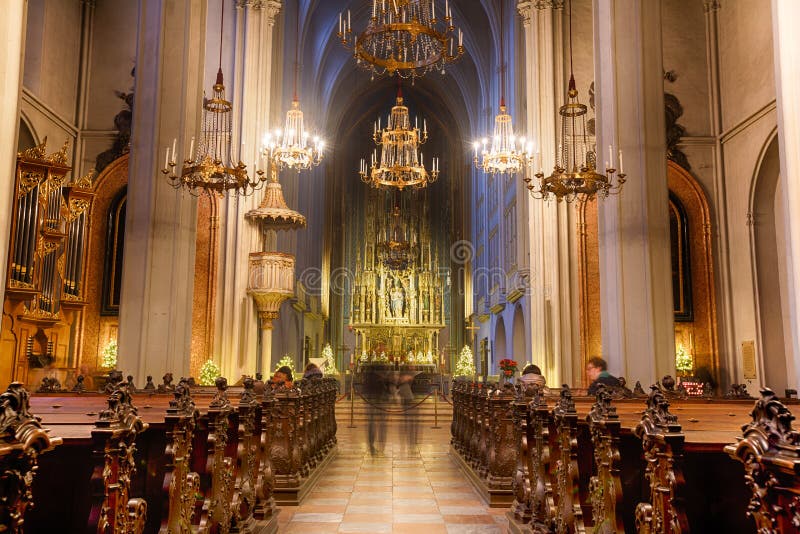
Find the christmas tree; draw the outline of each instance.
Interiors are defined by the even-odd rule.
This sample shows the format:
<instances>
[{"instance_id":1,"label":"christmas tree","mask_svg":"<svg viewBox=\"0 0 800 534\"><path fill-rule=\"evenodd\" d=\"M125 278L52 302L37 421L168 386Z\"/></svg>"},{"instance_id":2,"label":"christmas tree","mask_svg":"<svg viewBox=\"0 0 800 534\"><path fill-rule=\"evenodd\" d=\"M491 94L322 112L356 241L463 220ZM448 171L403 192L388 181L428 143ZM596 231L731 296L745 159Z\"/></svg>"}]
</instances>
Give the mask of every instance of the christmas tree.
<instances>
[{"instance_id":1,"label":"christmas tree","mask_svg":"<svg viewBox=\"0 0 800 534\"><path fill-rule=\"evenodd\" d=\"M676 361L675 359L676 370L682 373L689 374L693 369L693 360L691 354L687 353L686 349L682 345L678 345L678 348L676 352Z\"/></svg>"},{"instance_id":2,"label":"christmas tree","mask_svg":"<svg viewBox=\"0 0 800 534\"><path fill-rule=\"evenodd\" d=\"M323 365L324 367L324 373L327 375L337 375L339 374L331 345L329 343L324 346L322 352L322 356L324 359Z\"/></svg>"},{"instance_id":3,"label":"christmas tree","mask_svg":"<svg viewBox=\"0 0 800 534\"><path fill-rule=\"evenodd\" d=\"M108 369L115 369L117 362L118 347L116 339L111 339L108 343L104 348L102 352L101 367Z\"/></svg>"},{"instance_id":4,"label":"christmas tree","mask_svg":"<svg viewBox=\"0 0 800 534\"><path fill-rule=\"evenodd\" d=\"M292 356L287 353L281 359L276 365L275 370L276 371L282 367L287 366L291 369L292 374L293 378L296 373L294 365L294 360Z\"/></svg>"},{"instance_id":5,"label":"christmas tree","mask_svg":"<svg viewBox=\"0 0 800 534\"><path fill-rule=\"evenodd\" d=\"M199 384L207 386L214 385L216 380L221 374L220 368L216 365L212 359L208 359L202 366L200 371Z\"/></svg>"},{"instance_id":6,"label":"christmas tree","mask_svg":"<svg viewBox=\"0 0 800 534\"><path fill-rule=\"evenodd\" d=\"M475 376L476 371L473 359L473 354L469 346L465 345L461 351L456 366L454 376Z\"/></svg>"}]
</instances>

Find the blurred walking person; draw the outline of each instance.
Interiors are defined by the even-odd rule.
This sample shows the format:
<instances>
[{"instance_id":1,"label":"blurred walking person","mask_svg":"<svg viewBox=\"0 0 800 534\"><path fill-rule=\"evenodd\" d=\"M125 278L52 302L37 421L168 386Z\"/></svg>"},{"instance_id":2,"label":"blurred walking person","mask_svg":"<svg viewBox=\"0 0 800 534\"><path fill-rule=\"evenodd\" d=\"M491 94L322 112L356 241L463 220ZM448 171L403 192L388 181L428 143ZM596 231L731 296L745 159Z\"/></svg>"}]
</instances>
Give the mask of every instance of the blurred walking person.
<instances>
[{"instance_id":1,"label":"blurred walking person","mask_svg":"<svg viewBox=\"0 0 800 534\"><path fill-rule=\"evenodd\" d=\"M386 384L384 378L374 369L368 368L364 374L364 381L362 385L362 394L367 404L368 420L368 441L370 454L373 456L382 452L385 445L386 427L386 421L382 414L380 409L385 399Z\"/></svg>"}]
</instances>

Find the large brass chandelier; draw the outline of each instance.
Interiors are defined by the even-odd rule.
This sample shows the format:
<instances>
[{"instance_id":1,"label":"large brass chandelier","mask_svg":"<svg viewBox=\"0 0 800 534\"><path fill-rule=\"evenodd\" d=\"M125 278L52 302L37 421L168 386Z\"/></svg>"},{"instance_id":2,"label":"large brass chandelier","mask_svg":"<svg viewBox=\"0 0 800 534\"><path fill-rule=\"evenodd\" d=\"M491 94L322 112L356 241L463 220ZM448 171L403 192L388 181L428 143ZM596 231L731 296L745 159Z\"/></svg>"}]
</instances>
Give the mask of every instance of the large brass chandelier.
<instances>
[{"instance_id":1,"label":"large brass chandelier","mask_svg":"<svg viewBox=\"0 0 800 534\"><path fill-rule=\"evenodd\" d=\"M380 158L374 149L369 166L362 158L359 171L362 181L376 187L394 187L401 191L407 187L423 188L437 180L439 172L439 161L437 157L432 158L430 174L424 166L424 156L418 148L427 141L427 125L424 119L421 131L417 119L412 129L410 121L408 107L403 104L402 90L398 87L396 103L391 110L386 128L381 128L381 118L373 126L373 140L381 149Z\"/></svg>"},{"instance_id":2,"label":"large brass chandelier","mask_svg":"<svg viewBox=\"0 0 800 534\"><path fill-rule=\"evenodd\" d=\"M561 133L557 140L558 146L553 173L546 177L541 169L535 174L538 183L532 185L530 177L524 178L528 189L534 197L547 200L553 198L570 202L577 200L583 202L596 196L602 198L619 193L626 180L622 161L622 150L618 151L619 169L615 168L613 147L609 146L608 158L605 162L605 173L598 172L596 147L590 143L586 128L587 106L580 103L572 66L572 21L570 0L569 5L569 17L570 76L566 104L558 108L561 119Z\"/></svg>"},{"instance_id":3,"label":"large brass chandelier","mask_svg":"<svg viewBox=\"0 0 800 534\"><path fill-rule=\"evenodd\" d=\"M406 270L412 263L419 253L418 243L416 234L409 224L404 220L398 198L391 212L387 217L378 246L378 256L380 261L389 269L396 271Z\"/></svg>"},{"instance_id":4,"label":"large brass chandelier","mask_svg":"<svg viewBox=\"0 0 800 534\"><path fill-rule=\"evenodd\" d=\"M439 70L444 74L445 65L458 59L464 54L463 34L460 30L456 33L449 1L445 0L444 12L441 18L437 18L435 0L372 0L371 16L365 30L356 36L352 33L350 12L339 15L339 29L337 36L345 47L352 50L357 64L371 71L373 76L394 75L412 79L423 75L431 70Z\"/></svg>"},{"instance_id":5,"label":"large brass chandelier","mask_svg":"<svg viewBox=\"0 0 800 534\"><path fill-rule=\"evenodd\" d=\"M306 170L321 163L325 143L319 136L311 134L305 130L304 115L301 109L298 94L299 48L299 12L296 21L296 43L293 98L291 108L287 111L283 130L277 128L271 132L266 133L262 141L262 152L271 161L273 170L292 169L297 171Z\"/></svg>"},{"instance_id":6,"label":"large brass chandelier","mask_svg":"<svg viewBox=\"0 0 800 534\"><path fill-rule=\"evenodd\" d=\"M177 139L173 140L172 148L167 147L164 167L162 172L176 189L184 188L195 196L205 192L223 196L228 193L248 195L261 186L265 179L263 171L255 171L252 177L248 175L247 166L240 161L236 162L232 154L232 123L231 119L232 103L225 98L225 89L221 65L222 59L222 42L225 4L223 0L220 27L220 44L219 67L211 98L205 99L203 104L201 136L195 153L195 137L191 138L188 155L182 162L180 176L176 173L177 163Z\"/></svg>"},{"instance_id":7,"label":"large brass chandelier","mask_svg":"<svg viewBox=\"0 0 800 534\"><path fill-rule=\"evenodd\" d=\"M474 142L474 163L477 168L491 175L512 175L524 171L533 158L533 144L524 137L515 137L512 120L505 103L505 72L503 34L503 2L501 2L500 63L500 75L501 95L499 112L495 119L493 135L491 139L483 138L481 142Z\"/></svg>"}]
</instances>

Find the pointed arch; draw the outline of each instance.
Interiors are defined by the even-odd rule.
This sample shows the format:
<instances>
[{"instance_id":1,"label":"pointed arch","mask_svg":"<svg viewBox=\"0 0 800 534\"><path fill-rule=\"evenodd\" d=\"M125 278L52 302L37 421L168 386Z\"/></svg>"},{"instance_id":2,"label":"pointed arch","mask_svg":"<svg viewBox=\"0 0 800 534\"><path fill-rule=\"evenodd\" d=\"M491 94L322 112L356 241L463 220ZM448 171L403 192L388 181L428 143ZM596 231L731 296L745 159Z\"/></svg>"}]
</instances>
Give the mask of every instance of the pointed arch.
<instances>
[{"instance_id":1,"label":"pointed arch","mask_svg":"<svg viewBox=\"0 0 800 534\"><path fill-rule=\"evenodd\" d=\"M719 365L718 330L713 253L714 248L711 210L706 193L699 182L691 173L672 161L667 161L667 174L671 211L680 215L685 225L677 242L673 239L673 251L681 255L678 273L674 273L673 281L679 284L675 293L675 300L683 302L683 306L676 305L675 339L676 347L683 346L692 354L694 361L694 370L705 367L719 384Z\"/></svg>"}]
</instances>

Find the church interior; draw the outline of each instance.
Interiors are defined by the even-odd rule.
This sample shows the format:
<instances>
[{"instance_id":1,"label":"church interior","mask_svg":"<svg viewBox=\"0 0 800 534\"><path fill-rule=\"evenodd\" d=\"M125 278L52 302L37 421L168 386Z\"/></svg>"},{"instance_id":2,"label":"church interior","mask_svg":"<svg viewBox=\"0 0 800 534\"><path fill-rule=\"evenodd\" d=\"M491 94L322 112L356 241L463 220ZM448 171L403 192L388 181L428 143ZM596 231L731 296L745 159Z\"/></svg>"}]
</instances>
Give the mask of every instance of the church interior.
<instances>
[{"instance_id":1,"label":"church interior","mask_svg":"<svg viewBox=\"0 0 800 534\"><path fill-rule=\"evenodd\" d=\"M0 339L0 444L0 525L14 532L470 532L799 532L800 436L792 427L800 383L800 52L800 1L784 0L4 0L0 74L0 286L3 295Z\"/></svg>"}]
</instances>

